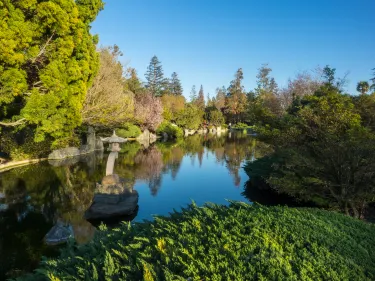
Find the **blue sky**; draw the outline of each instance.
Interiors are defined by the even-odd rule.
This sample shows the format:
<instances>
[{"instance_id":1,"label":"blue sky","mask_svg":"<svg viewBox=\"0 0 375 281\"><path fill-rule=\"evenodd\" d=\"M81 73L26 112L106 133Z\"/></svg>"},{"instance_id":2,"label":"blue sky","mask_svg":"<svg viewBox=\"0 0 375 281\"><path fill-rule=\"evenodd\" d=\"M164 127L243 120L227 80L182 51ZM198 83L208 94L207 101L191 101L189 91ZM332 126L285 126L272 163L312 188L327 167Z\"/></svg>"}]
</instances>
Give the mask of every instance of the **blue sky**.
<instances>
[{"instance_id":1,"label":"blue sky","mask_svg":"<svg viewBox=\"0 0 375 281\"><path fill-rule=\"evenodd\" d=\"M355 93L356 83L360 80L367 80L371 78L372 70L375 66L375 0L317 0L313 1L289 0L171 0L106 0L105 9L101 12L92 26L92 32L100 35L100 45L104 46L117 44L125 55L121 59L122 63L136 68L141 79L145 79L144 74L152 56L157 55L163 66L165 76L169 76L174 70L179 74L184 90L184 96L189 96L192 85L203 86L206 94L214 95L216 88L223 85L228 86L238 68L242 67L244 72L244 85L247 91L255 87L257 69L264 63L268 63L273 70L272 74L280 86L285 86L289 77L293 77L298 72L329 64L337 69L338 77L349 71L349 78L348 92Z\"/></svg>"}]
</instances>

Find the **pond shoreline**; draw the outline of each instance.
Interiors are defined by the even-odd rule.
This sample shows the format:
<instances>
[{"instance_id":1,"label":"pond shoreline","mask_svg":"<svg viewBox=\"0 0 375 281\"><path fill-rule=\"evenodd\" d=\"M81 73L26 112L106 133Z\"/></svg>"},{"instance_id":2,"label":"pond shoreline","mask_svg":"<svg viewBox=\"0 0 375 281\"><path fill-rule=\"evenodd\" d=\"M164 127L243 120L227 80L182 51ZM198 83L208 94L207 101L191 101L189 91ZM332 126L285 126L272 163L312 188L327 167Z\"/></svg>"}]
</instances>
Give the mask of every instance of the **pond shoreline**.
<instances>
[{"instance_id":1,"label":"pond shoreline","mask_svg":"<svg viewBox=\"0 0 375 281\"><path fill-rule=\"evenodd\" d=\"M0 164L0 173L8 171L14 168L15 168L27 165L39 163L45 161L49 159L47 158L39 158L37 159L29 159L18 161L11 161L4 164Z\"/></svg>"}]
</instances>

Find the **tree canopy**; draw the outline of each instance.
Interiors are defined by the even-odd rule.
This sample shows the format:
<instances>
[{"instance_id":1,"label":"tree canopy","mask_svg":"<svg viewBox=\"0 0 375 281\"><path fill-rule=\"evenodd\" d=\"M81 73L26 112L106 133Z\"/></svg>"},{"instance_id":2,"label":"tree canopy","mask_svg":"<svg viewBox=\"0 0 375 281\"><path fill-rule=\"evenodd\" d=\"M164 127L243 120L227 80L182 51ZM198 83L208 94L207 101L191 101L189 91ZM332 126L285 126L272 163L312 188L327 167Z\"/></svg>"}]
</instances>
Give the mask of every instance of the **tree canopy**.
<instances>
[{"instance_id":1,"label":"tree canopy","mask_svg":"<svg viewBox=\"0 0 375 281\"><path fill-rule=\"evenodd\" d=\"M103 7L103 2L99 0L88 1L84 0L73 1L69 0L53 1L43 1L1 1L0 6L0 16L1 20L0 37L1 44L0 51L0 118L9 121L1 122L2 126L16 125L24 122L35 126L35 141L41 141L50 135L55 141L55 145L71 136L74 128L81 124L81 111L87 89L91 84L99 66L98 55L95 48L98 38L90 34L90 24Z\"/></svg>"}]
</instances>

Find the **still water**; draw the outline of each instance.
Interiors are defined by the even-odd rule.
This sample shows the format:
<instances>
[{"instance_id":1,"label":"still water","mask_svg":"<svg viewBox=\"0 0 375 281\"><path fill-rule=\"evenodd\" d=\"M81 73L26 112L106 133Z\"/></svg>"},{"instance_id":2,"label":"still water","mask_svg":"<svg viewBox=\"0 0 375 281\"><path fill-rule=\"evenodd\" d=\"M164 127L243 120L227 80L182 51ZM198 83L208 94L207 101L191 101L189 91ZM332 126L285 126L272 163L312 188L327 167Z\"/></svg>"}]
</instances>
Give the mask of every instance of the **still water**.
<instances>
[{"instance_id":1,"label":"still water","mask_svg":"<svg viewBox=\"0 0 375 281\"><path fill-rule=\"evenodd\" d=\"M207 202L228 204L227 199L249 202L242 194L248 177L242 167L246 160L254 159L260 152L255 151L256 141L246 134L231 133L225 136L207 135L203 136L195 135L173 143L159 142L145 148L137 142L129 142L124 144L115 162L114 173L120 176L129 188L138 192L137 207L132 215L121 218L134 221L150 220L155 215L166 215L174 210L179 210L193 201L200 206ZM57 249L43 244L43 238L52 226L58 221L63 221L72 226L77 243L84 243L92 239L96 229L94 225L85 219L85 213L90 207L98 187L96 183L100 183L105 175L108 152L92 154L78 159L71 159L61 162L48 162L19 168L0 174L0 279L19 275L36 267L42 255L51 257Z\"/></svg>"}]
</instances>

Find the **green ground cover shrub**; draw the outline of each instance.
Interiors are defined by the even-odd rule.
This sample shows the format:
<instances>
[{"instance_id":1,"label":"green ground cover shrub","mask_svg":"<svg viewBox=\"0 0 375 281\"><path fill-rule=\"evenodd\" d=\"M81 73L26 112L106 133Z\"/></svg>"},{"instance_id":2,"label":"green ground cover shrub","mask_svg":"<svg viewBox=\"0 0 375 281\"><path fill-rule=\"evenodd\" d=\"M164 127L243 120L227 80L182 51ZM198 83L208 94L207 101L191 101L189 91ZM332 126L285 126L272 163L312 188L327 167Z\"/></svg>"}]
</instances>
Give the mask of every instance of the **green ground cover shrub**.
<instances>
[{"instance_id":1,"label":"green ground cover shrub","mask_svg":"<svg viewBox=\"0 0 375 281\"><path fill-rule=\"evenodd\" d=\"M133 138L137 137L142 133L140 128L136 125L129 123L127 123L123 125L122 128L117 129L116 132L117 135L123 138Z\"/></svg>"},{"instance_id":2,"label":"green ground cover shrub","mask_svg":"<svg viewBox=\"0 0 375 281\"><path fill-rule=\"evenodd\" d=\"M192 280L375 280L375 226L337 213L316 209L277 207L266 207L241 203L232 203L229 207L218 205L207 205L203 208L192 205L178 213L173 213L168 217L156 217L153 222L137 223L133 225L124 224L118 228L110 230L103 228L92 242L82 246L71 245L63 251L59 259L45 260L35 274L24 278L29 280Z\"/></svg>"},{"instance_id":3,"label":"green ground cover shrub","mask_svg":"<svg viewBox=\"0 0 375 281\"><path fill-rule=\"evenodd\" d=\"M245 129L249 129L252 127L244 123L239 122L232 126L233 129L237 129L241 130Z\"/></svg>"},{"instance_id":4,"label":"green ground cover shrub","mask_svg":"<svg viewBox=\"0 0 375 281\"><path fill-rule=\"evenodd\" d=\"M156 132L159 135L163 135L161 134L166 133L169 137L177 139L183 137L183 130L177 126L173 126L170 122L165 121L161 123Z\"/></svg>"}]
</instances>

